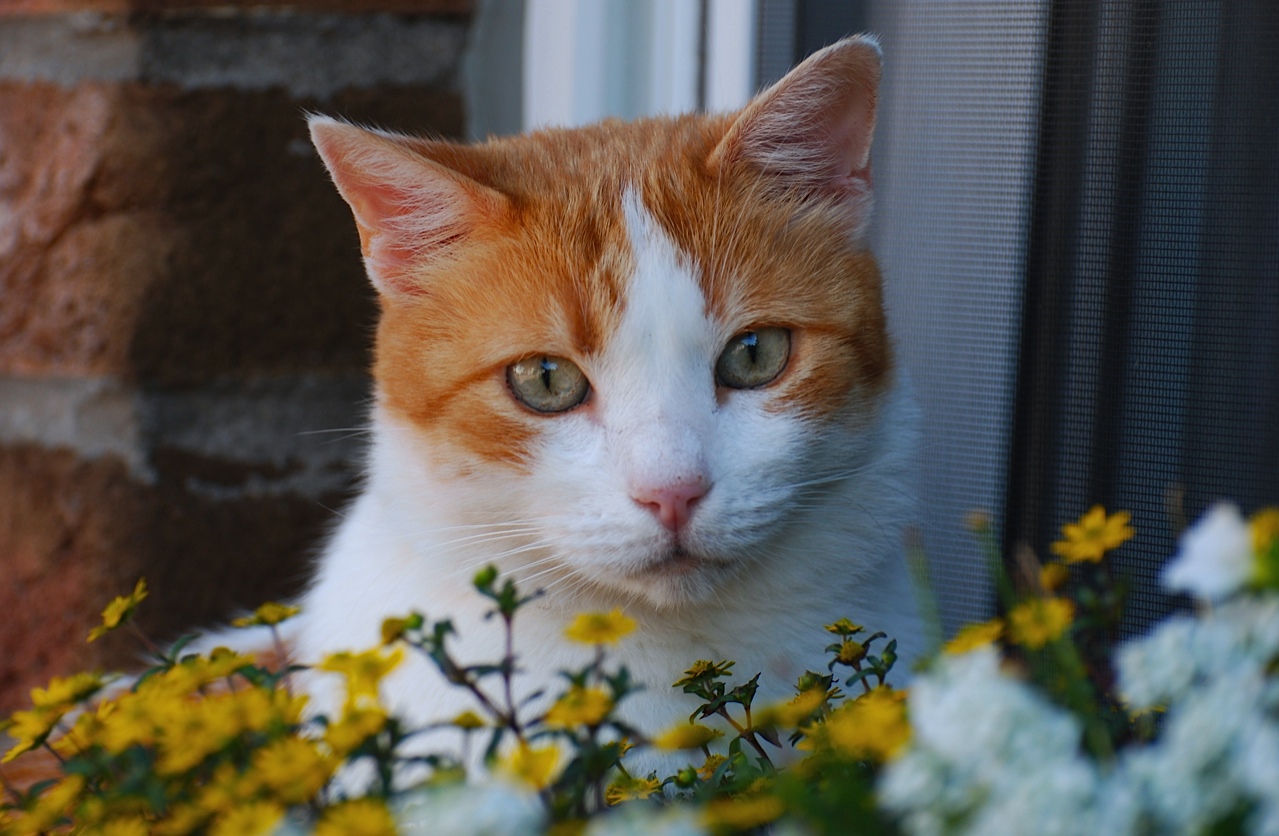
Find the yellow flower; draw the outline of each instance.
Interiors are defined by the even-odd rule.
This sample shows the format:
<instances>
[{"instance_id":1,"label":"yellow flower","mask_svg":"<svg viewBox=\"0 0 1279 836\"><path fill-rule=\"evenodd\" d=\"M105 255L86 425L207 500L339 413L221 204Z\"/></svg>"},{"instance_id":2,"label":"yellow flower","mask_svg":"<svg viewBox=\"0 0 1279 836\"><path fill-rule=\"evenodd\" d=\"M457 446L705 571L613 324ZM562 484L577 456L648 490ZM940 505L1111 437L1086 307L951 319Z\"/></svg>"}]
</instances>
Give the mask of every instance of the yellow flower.
<instances>
[{"instance_id":1,"label":"yellow flower","mask_svg":"<svg viewBox=\"0 0 1279 836\"><path fill-rule=\"evenodd\" d=\"M10 717L6 733L18 741L0 760L0 764L10 762L20 755L41 745L56 726L69 707L59 707L55 706L16 712Z\"/></svg>"},{"instance_id":2,"label":"yellow flower","mask_svg":"<svg viewBox=\"0 0 1279 836\"><path fill-rule=\"evenodd\" d=\"M314 830L314 836L395 836L396 830L393 818L383 802L367 798L342 803L328 808Z\"/></svg>"},{"instance_id":3,"label":"yellow flower","mask_svg":"<svg viewBox=\"0 0 1279 836\"><path fill-rule=\"evenodd\" d=\"M217 647L212 650L208 656L188 657L179 664L152 678L157 686L176 693L190 694L198 691L210 683L227 677L242 668L254 664L254 657L239 654L224 647Z\"/></svg>"},{"instance_id":4,"label":"yellow flower","mask_svg":"<svg viewBox=\"0 0 1279 836\"><path fill-rule=\"evenodd\" d=\"M585 644L616 644L619 640L632 632L636 627L636 622L616 608L607 614L597 613L580 613L565 631L565 636L573 641Z\"/></svg>"},{"instance_id":5,"label":"yellow flower","mask_svg":"<svg viewBox=\"0 0 1279 836\"><path fill-rule=\"evenodd\" d=\"M214 648L206 657L199 657L199 666L207 682L223 678L244 667L255 664L255 658L251 655L246 655L233 651L228 648L219 646Z\"/></svg>"},{"instance_id":6,"label":"yellow flower","mask_svg":"<svg viewBox=\"0 0 1279 836\"><path fill-rule=\"evenodd\" d=\"M343 651L326 656L318 666L319 670L343 674L347 680L347 706L369 703L376 703L378 695L378 683L401 663L404 657L403 647L397 647L387 655L377 648L358 653Z\"/></svg>"},{"instance_id":7,"label":"yellow flower","mask_svg":"<svg viewBox=\"0 0 1279 836\"><path fill-rule=\"evenodd\" d=\"M333 769L331 761L318 751L311 741L295 737L284 737L255 752L252 761L254 775L267 787L274 792L276 798L286 804L297 804L309 801L328 781Z\"/></svg>"},{"instance_id":8,"label":"yellow flower","mask_svg":"<svg viewBox=\"0 0 1279 836\"><path fill-rule=\"evenodd\" d=\"M1000 638L1004 629L1003 621L997 618L983 623L966 625L948 642L942 648L943 652L949 654L962 654L990 644Z\"/></svg>"},{"instance_id":9,"label":"yellow flower","mask_svg":"<svg viewBox=\"0 0 1279 836\"><path fill-rule=\"evenodd\" d=\"M459 728L470 731L475 729L482 728L486 726L485 720L473 711L468 709L456 715L450 723Z\"/></svg>"},{"instance_id":10,"label":"yellow flower","mask_svg":"<svg viewBox=\"0 0 1279 836\"><path fill-rule=\"evenodd\" d=\"M770 823L780 817L784 811L783 803L773 795L756 795L714 799L705 806L703 815L708 826L717 830L726 829L732 831L749 830Z\"/></svg>"},{"instance_id":11,"label":"yellow flower","mask_svg":"<svg viewBox=\"0 0 1279 836\"><path fill-rule=\"evenodd\" d=\"M53 677L46 689L36 688L31 691L32 705L37 708L64 708L77 704L99 690L104 684L102 678L95 674L81 672L66 678Z\"/></svg>"},{"instance_id":12,"label":"yellow flower","mask_svg":"<svg viewBox=\"0 0 1279 836\"><path fill-rule=\"evenodd\" d=\"M86 781L82 776L74 775L64 779L41 795L27 814L19 818L13 830L8 832L36 834L45 832L66 815L79 798L85 787Z\"/></svg>"},{"instance_id":13,"label":"yellow flower","mask_svg":"<svg viewBox=\"0 0 1279 836\"><path fill-rule=\"evenodd\" d=\"M557 700L546 715L545 720L550 725L568 727L580 725L597 726L606 718L614 705L609 692L597 687L587 688L573 686Z\"/></svg>"},{"instance_id":14,"label":"yellow flower","mask_svg":"<svg viewBox=\"0 0 1279 836\"><path fill-rule=\"evenodd\" d=\"M285 605L274 602L266 602L257 608L252 615L232 620L232 625L239 628L245 628L257 626L274 626L300 613L301 609L297 606Z\"/></svg>"},{"instance_id":15,"label":"yellow flower","mask_svg":"<svg viewBox=\"0 0 1279 836\"><path fill-rule=\"evenodd\" d=\"M614 806L626 801L645 799L660 791L662 783L658 778L641 778L621 775L606 788L604 797L607 805Z\"/></svg>"},{"instance_id":16,"label":"yellow flower","mask_svg":"<svg viewBox=\"0 0 1279 836\"><path fill-rule=\"evenodd\" d=\"M707 660L697 660L686 672L683 678L674 683L673 687L679 687L692 684L703 678L715 678L728 674L734 666L734 661L725 661L717 663Z\"/></svg>"},{"instance_id":17,"label":"yellow flower","mask_svg":"<svg viewBox=\"0 0 1279 836\"><path fill-rule=\"evenodd\" d=\"M715 772L727 759L724 755L713 753L707 756L702 767L698 769L698 775L704 780L709 781L713 776Z\"/></svg>"},{"instance_id":18,"label":"yellow flower","mask_svg":"<svg viewBox=\"0 0 1279 836\"><path fill-rule=\"evenodd\" d=\"M537 790L541 790L550 786L558 776L561 762L561 753L555 746L532 747L521 741L503 762L503 771Z\"/></svg>"},{"instance_id":19,"label":"yellow flower","mask_svg":"<svg viewBox=\"0 0 1279 836\"><path fill-rule=\"evenodd\" d=\"M835 659L841 664L848 666L854 665L866 657L867 651L863 644L850 639L842 642Z\"/></svg>"},{"instance_id":20,"label":"yellow flower","mask_svg":"<svg viewBox=\"0 0 1279 836\"><path fill-rule=\"evenodd\" d=\"M1016 643L1029 649L1038 649L1061 637L1070 625L1074 614L1074 605L1069 599L1055 598L1034 598L1021 603L1007 614L1009 637Z\"/></svg>"},{"instance_id":21,"label":"yellow flower","mask_svg":"<svg viewBox=\"0 0 1279 836\"><path fill-rule=\"evenodd\" d=\"M879 687L857 699L846 703L834 712L820 728L819 735L835 749L850 757L889 760L898 755L911 738L911 729L906 716L905 693L884 687Z\"/></svg>"},{"instance_id":22,"label":"yellow flower","mask_svg":"<svg viewBox=\"0 0 1279 836\"><path fill-rule=\"evenodd\" d=\"M1097 505L1092 508L1076 523L1068 523L1061 529L1064 539L1054 542L1051 546L1052 552L1061 557L1069 564L1084 562L1099 562L1107 551L1117 548L1133 536L1135 532L1129 524L1131 515L1124 510L1108 516L1102 506Z\"/></svg>"},{"instance_id":23,"label":"yellow flower","mask_svg":"<svg viewBox=\"0 0 1279 836\"><path fill-rule=\"evenodd\" d=\"M1258 511L1250 521L1255 559L1253 576L1254 581L1261 587L1279 587L1279 508L1269 507Z\"/></svg>"},{"instance_id":24,"label":"yellow flower","mask_svg":"<svg viewBox=\"0 0 1279 836\"><path fill-rule=\"evenodd\" d=\"M152 709L153 704L170 697L157 693L156 689L146 687L146 683L136 692L124 695L113 703L114 708L104 720L100 728L95 729L94 740L105 748L111 755L117 755L136 744L146 744L154 741L155 731Z\"/></svg>"},{"instance_id":25,"label":"yellow flower","mask_svg":"<svg viewBox=\"0 0 1279 836\"><path fill-rule=\"evenodd\" d=\"M338 721L329 725L325 734L325 740L338 756L344 756L353 751L371 737L382 731L388 719L386 712L378 706L347 709Z\"/></svg>"},{"instance_id":26,"label":"yellow flower","mask_svg":"<svg viewBox=\"0 0 1279 836\"><path fill-rule=\"evenodd\" d=\"M258 791L258 783L256 779L247 774L242 774L233 764L224 762L217 767L212 776L200 790L196 800L196 813L187 814L194 819L206 818L211 814L224 814L243 805L254 798Z\"/></svg>"},{"instance_id":27,"label":"yellow flower","mask_svg":"<svg viewBox=\"0 0 1279 836\"><path fill-rule=\"evenodd\" d=\"M682 723L671 728L659 735L652 741L654 746L666 750L698 749L705 746L722 735L722 731L698 724Z\"/></svg>"},{"instance_id":28,"label":"yellow flower","mask_svg":"<svg viewBox=\"0 0 1279 836\"><path fill-rule=\"evenodd\" d=\"M104 727L106 719L116 709L116 701L107 699L97 704L92 711L86 710L80 714L70 731L50 742L57 753L65 758L83 752L98 741Z\"/></svg>"},{"instance_id":29,"label":"yellow flower","mask_svg":"<svg viewBox=\"0 0 1279 836\"><path fill-rule=\"evenodd\" d=\"M408 618L387 618L382 622L380 630L382 644L387 645L399 640L412 626L411 621L421 622L421 617L416 615Z\"/></svg>"},{"instance_id":30,"label":"yellow flower","mask_svg":"<svg viewBox=\"0 0 1279 836\"><path fill-rule=\"evenodd\" d=\"M186 836L201 829L210 816L209 812L191 804L176 804L170 807L165 818L152 824L151 829L152 836Z\"/></svg>"},{"instance_id":31,"label":"yellow flower","mask_svg":"<svg viewBox=\"0 0 1279 836\"><path fill-rule=\"evenodd\" d=\"M148 836L151 832L146 822L136 816L128 818L118 818L106 822L99 828L94 830L95 836Z\"/></svg>"},{"instance_id":32,"label":"yellow flower","mask_svg":"<svg viewBox=\"0 0 1279 836\"><path fill-rule=\"evenodd\" d=\"M1279 507L1267 507L1258 511L1250 520L1250 527L1253 538L1254 552L1261 553L1268 550L1279 538Z\"/></svg>"},{"instance_id":33,"label":"yellow flower","mask_svg":"<svg viewBox=\"0 0 1279 836\"><path fill-rule=\"evenodd\" d=\"M847 618L842 618L831 624L825 625L824 629L829 632L843 636L851 636L863 632L864 628L862 626L852 622Z\"/></svg>"},{"instance_id":34,"label":"yellow flower","mask_svg":"<svg viewBox=\"0 0 1279 836\"><path fill-rule=\"evenodd\" d=\"M256 836L273 832L285 814L283 808L274 803L258 801L235 807L227 811L217 819L209 830L210 836Z\"/></svg>"},{"instance_id":35,"label":"yellow flower","mask_svg":"<svg viewBox=\"0 0 1279 836\"><path fill-rule=\"evenodd\" d=\"M154 767L158 775L178 775L191 769L211 754L221 749L240 733L242 727L233 694L218 698L161 702L154 720L160 731L158 737L159 757Z\"/></svg>"},{"instance_id":36,"label":"yellow flower","mask_svg":"<svg viewBox=\"0 0 1279 836\"><path fill-rule=\"evenodd\" d=\"M132 614L140 602L147 597L145 580L141 577L137 582L133 591L129 596L117 597L102 611L102 625L93 629L90 633L87 640L91 642L124 624Z\"/></svg>"},{"instance_id":37,"label":"yellow flower","mask_svg":"<svg viewBox=\"0 0 1279 836\"><path fill-rule=\"evenodd\" d=\"M786 702L765 706L754 713L754 727L759 728L778 726L788 728L795 728L807 721L812 715L826 703L828 694L824 688L809 688Z\"/></svg>"},{"instance_id":38,"label":"yellow flower","mask_svg":"<svg viewBox=\"0 0 1279 836\"><path fill-rule=\"evenodd\" d=\"M984 511L978 510L974 510L967 513L964 520L965 527L970 531L976 533L980 533L984 532L990 528L992 522L990 514Z\"/></svg>"},{"instance_id":39,"label":"yellow flower","mask_svg":"<svg viewBox=\"0 0 1279 836\"><path fill-rule=\"evenodd\" d=\"M1069 576L1068 569L1064 565L1057 563L1051 563L1040 567L1038 579L1040 588L1047 592L1054 592L1065 583Z\"/></svg>"}]
</instances>

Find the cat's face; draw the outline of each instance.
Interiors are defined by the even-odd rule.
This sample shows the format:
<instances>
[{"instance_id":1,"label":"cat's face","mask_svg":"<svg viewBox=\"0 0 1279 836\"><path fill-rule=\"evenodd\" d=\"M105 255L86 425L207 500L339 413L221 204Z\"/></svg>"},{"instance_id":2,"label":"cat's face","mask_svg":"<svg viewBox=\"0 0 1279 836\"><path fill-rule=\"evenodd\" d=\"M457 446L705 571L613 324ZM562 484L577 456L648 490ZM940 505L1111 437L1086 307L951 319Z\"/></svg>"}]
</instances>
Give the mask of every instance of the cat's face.
<instances>
[{"instance_id":1,"label":"cat's face","mask_svg":"<svg viewBox=\"0 0 1279 836\"><path fill-rule=\"evenodd\" d=\"M495 532L493 553L556 576L639 595L660 606L677 606L713 595L721 579L764 555L823 489L855 465L861 426L871 418L891 371L877 269L859 239L868 205L868 155L878 68L877 50L863 41L846 41L817 55L736 117L689 117L546 132L469 148L371 133L324 119L312 121L318 146L357 217L368 269L384 300L375 371L380 405L401 443L406 471L432 481L429 501L440 502L441 486L463 531Z\"/></svg>"}]
</instances>

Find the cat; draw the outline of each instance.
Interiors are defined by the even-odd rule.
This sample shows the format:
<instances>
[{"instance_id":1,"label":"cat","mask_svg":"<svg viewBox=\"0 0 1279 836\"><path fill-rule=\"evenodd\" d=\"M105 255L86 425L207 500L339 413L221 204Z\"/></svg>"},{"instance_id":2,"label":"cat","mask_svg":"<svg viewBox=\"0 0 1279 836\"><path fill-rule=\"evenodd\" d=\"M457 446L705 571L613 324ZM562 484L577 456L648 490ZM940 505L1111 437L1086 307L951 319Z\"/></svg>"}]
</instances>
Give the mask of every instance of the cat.
<instances>
[{"instance_id":1,"label":"cat","mask_svg":"<svg viewBox=\"0 0 1279 836\"><path fill-rule=\"evenodd\" d=\"M694 699L669 687L695 659L734 660L742 679L761 672L760 701L788 696L804 669L825 670L823 625L845 616L898 639L900 674L925 648L904 557L903 526L911 520L916 414L888 339L878 268L865 240L872 196L869 160L882 59L874 39L854 36L815 53L738 113L615 121L462 145L364 129L323 115L308 120L314 145L355 218L367 273L380 299L367 482L328 543L288 634L294 657L304 663L376 643L382 618L415 610L456 623L458 657L470 663L500 657L502 632L470 581L488 563L542 596L518 614L519 693L559 688L558 669L582 666L591 653L562 634L576 612L622 609L639 625L610 655L647 688L622 704L622 716L651 733L689 716ZM412 657L382 683L385 702L421 725L474 706L426 661ZM305 685L317 710L336 712L342 681L331 674L310 673Z\"/></svg>"}]
</instances>

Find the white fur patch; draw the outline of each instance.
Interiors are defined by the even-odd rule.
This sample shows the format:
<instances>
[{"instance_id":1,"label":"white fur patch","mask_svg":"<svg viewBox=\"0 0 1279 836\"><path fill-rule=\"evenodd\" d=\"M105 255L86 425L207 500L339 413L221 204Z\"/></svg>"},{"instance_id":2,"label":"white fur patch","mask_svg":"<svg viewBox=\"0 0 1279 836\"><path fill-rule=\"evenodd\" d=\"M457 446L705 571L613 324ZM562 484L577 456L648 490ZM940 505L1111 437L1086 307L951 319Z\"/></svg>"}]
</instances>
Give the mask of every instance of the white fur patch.
<instances>
[{"instance_id":1,"label":"white fur patch","mask_svg":"<svg viewBox=\"0 0 1279 836\"><path fill-rule=\"evenodd\" d=\"M622 462L629 487L656 487L706 472L708 449L714 432L715 388L712 368L718 349L718 331L706 316L706 300L689 263L643 206L637 193L628 189L623 198L624 216L636 268L627 289L625 313L601 360L601 372L607 379L602 395L610 449Z\"/></svg>"}]
</instances>

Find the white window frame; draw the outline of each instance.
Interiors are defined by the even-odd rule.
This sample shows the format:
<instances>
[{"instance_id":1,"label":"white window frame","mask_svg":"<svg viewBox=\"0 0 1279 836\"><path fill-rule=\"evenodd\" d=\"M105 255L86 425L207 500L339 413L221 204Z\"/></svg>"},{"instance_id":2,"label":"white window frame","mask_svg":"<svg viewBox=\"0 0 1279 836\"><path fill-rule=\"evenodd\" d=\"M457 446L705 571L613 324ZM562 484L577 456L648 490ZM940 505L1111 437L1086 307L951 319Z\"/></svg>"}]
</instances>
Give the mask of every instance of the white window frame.
<instances>
[{"instance_id":1,"label":"white window frame","mask_svg":"<svg viewBox=\"0 0 1279 836\"><path fill-rule=\"evenodd\" d=\"M578 126L611 116L626 118L687 112L700 107L714 111L735 109L743 105L754 91L755 0L647 0L641 4L617 0L525 0L522 80L524 129L552 126Z\"/></svg>"}]
</instances>

